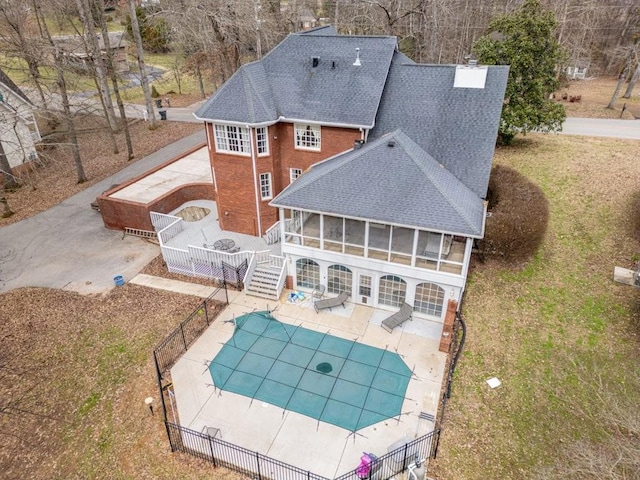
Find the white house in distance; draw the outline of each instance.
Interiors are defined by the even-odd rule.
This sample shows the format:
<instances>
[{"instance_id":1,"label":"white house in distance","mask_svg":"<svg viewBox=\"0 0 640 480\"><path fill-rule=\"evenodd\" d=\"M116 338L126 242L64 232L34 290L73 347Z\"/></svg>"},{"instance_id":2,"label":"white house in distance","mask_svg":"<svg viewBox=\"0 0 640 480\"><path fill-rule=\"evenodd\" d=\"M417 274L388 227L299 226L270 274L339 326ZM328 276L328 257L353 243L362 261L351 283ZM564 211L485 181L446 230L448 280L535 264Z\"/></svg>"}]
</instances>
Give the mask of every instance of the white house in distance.
<instances>
[{"instance_id":1,"label":"white house in distance","mask_svg":"<svg viewBox=\"0 0 640 480\"><path fill-rule=\"evenodd\" d=\"M5 73L0 68L0 141L12 171L37 159L37 154L35 145L41 138L33 112L33 106L29 99Z\"/></svg>"},{"instance_id":2,"label":"white house in distance","mask_svg":"<svg viewBox=\"0 0 640 480\"><path fill-rule=\"evenodd\" d=\"M450 65L418 65L399 51L395 37L338 35L331 26L291 35L260 60L243 66L195 114L205 122L222 229L261 235L276 221L279 229L288 287L310 292L320 284L331 297L345 291L353 302L393 311L409 302L415 315L443 323L447 309L459 303L465 287L473 242L484 237L487 189L508 74L508 66Z\"/></svg>"}]
</instances>

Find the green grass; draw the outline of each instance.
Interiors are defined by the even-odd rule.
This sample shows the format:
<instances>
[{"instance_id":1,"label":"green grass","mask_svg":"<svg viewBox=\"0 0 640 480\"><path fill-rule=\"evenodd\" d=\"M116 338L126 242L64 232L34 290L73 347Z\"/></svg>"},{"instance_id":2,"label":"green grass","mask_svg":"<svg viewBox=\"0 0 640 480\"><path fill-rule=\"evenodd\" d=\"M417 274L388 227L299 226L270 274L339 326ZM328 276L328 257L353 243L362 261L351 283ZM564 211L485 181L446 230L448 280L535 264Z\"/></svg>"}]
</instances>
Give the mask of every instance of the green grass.
<instances>
[{"instance_id":1,"label":"green grass","mask_svg":"<svg viewBox=\"0 0 640 480\"><path fill-rule=\"evenodd\" d=\"M446 419L436 472L443 478L485 479L535 479L546 468L559 468L570 459L570 447L578 440L607 444L615 430L599 422L597 416L583 413L603 411L602 396L596 394L603 372L611 372L611 383L630 384L639 365L632 321L635 314L637 290L612 283L613 265L629 266L629 261L640 249L638 239L625 231L625 216L633 214L626 207L637 186L632 179L640 177L640 167L633 160L634 142L551 136L532 136L513 149L500 149L497 161L517 169L541 188L549 202L550 212L548 229L544 242L536 254L516 271L491 261L476 268L467 288L463 314L468 324L468 340L459 364ZM627 391L604 390L610 401L624 401L639 393L637 383ZM485 380L495 374L504 384L494 391L487 388ZM547 478L569 478L550 474Z\"/></svg>"}]
</instances>

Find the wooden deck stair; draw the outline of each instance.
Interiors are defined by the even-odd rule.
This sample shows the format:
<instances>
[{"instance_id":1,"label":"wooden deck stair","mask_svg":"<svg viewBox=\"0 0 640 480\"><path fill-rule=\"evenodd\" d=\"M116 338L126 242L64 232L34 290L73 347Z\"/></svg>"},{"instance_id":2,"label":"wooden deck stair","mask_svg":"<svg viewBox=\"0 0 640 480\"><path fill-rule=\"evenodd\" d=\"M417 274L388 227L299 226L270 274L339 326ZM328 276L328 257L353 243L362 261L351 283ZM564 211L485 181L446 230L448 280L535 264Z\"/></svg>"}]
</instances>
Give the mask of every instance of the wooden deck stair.
<instances>
[{"instance_id":1,"label":"wooden deck stair","mask_svg":"<svg viewBox=\"0 0 640 480\"><path fill-rule=\"evenodd\" d=\"M258 265L254 271L252 276L249 280L246 292L249 295L264 298L278 300L279 296L277 289L278 281L281 274L281 269L266 265Z\"/></svg>"}]
</instances>

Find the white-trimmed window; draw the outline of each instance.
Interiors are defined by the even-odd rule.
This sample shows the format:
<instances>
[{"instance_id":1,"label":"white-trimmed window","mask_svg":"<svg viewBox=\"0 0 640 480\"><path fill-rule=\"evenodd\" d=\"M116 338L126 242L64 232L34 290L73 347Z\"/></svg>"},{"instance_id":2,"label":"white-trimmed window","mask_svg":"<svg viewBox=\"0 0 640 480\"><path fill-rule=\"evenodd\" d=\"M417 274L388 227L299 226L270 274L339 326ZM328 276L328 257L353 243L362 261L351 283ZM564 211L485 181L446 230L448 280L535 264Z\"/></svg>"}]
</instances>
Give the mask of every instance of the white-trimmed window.
<instances>
[{"instance_id":1,"label":"white-trimmed window","mask_svg":"<svg viewBox=\"0 0 640 480\"><path fill-rule=\"evenodd\" d=\"M379 287L378 302L383 305L394 307L401 307L405 300L406 296L406 290L407 286L405 281L400 277L392 275L386 275L381 278L379 282Z\"/></svg>"},{"instance_id":2,"label":"white-trimmed window","mask_svg":"<svg viewBox=\"0 0 640 480\"><path fill-rule=\"evenodd\" d=\"M342 265L332 265L328 267L328 274L327 289L329 293L335 294L339 294L346 291L351 297L352 285L352 271L348 268Z\"/></svg>"},{"instance_id":3,"label":"white-trimmed window","mask_svg":"<svg viewBox=\"0 0 640 480\"><path fill-rule=\"evenodd\" d=\"M419 312L434 316L441 317L444 300L444 290L436 284L432 283L422 283L417 285L415 296L414 309Z\"/></svg>"},{"instance_id":4,"label":"white-trimmed window","mask_svg":"<svg viewBox=\"0 0 640 480\"><path fill-rule=\"evenodd\" d=\"M321 129L319 125L305 124L294 124L295 134L295 148L302 149L320 151L321 149Z\"/></svg>"},{"instance_id":5,"label":"white-trimmed window","mask_svg":"<svg viewBox=\"0 0 640 480\"><path fill-rule=\"evenodd\" d=\"M267 127L257 127L255 130L256 140L256 144L257 152L259 156L264 156L269 155L268 131Z\"/></svg>"},{"instance_id":6,"label":"white-trimmed window","mask_svg":"<svg viewBox=\"0 0 640 480\"><path fill-rule=\"evenodd\" d=\"M266 173L260 173L260 191L262 200L267 200L272 198L272 190L271 173L270 172Z\"/></svg>"},{"instance_id":7,"label":"white-trimmed window","mask_svg":"<svg viewBox=\"0 0 640 480\"><path fill-rule=\"evenodd\" d=\"M302 173L302 169L296 168L290 168L290 183L293 183Z\"/></svg>"},{"instance_id":8,"label":"white-trimmed window","mask_svg":"<svg viewBox=\"0 0 640 480\"><path fill-rule=\"evenodd\" d=\"M320 283L320 267L315 261L305 258L301 258L296 261L296 287L313 288Z\"/></svg>"},{"instance_id":9,"label":"white-trimmed window","mask_svg":"<svg viewBox=\"0 0 640 480\"><path fill-rule=\"evenodd\" d=\"M215 125L215 135L216 151L228 153L248 155L250 154L250 140L249 132L247 128L229 125Z\"/></svg>"}]
</instances>

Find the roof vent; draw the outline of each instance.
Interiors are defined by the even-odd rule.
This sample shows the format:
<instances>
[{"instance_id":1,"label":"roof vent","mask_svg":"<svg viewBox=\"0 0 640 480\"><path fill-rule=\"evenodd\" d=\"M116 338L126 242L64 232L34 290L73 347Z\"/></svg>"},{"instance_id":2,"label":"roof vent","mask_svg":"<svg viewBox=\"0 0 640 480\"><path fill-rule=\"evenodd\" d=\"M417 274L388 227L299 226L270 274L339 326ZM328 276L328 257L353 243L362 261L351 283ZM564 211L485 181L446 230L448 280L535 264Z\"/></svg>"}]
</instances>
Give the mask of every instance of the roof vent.
<instances>
[{"instance_id":1,"label":"roof vent","mask_svg":"<svg viewBox=\"0 0 640 480\"><path fill-rule=\"evenodd\" d=\"M392 148L395 147L396 142L394 142L396 141L392 139L388 141L387 145Z\"/></svg>"},{"instance_id":2,"label":"roof vent","mask_svg":"<svg viewBox=\"0 0 640 480\"><path fill-rule=\"evenodd\" d=\"M353 66L361 66L360 55L359 57L360 52L360 48L356 48L356 59L354 63L353 62Z\"/></svg>"},{"instance_id":3,"label":"roof vent","mask_svg":"<svg viewBox=\"0 0 640 480\"><path fill-rule=\"evenodd\" d=\"M318 66L320 58L318 57L312 57L312 67L315 68Z\"/></svg>"}]
</instances>

